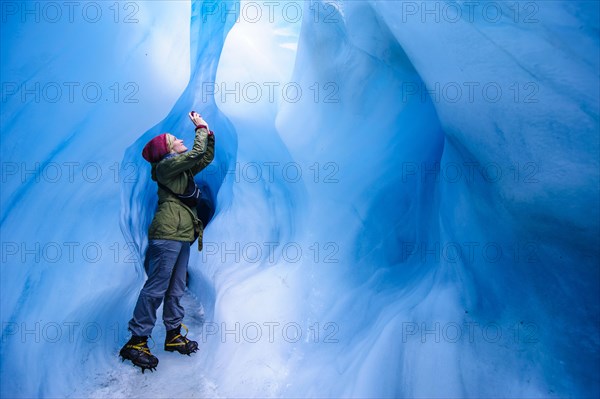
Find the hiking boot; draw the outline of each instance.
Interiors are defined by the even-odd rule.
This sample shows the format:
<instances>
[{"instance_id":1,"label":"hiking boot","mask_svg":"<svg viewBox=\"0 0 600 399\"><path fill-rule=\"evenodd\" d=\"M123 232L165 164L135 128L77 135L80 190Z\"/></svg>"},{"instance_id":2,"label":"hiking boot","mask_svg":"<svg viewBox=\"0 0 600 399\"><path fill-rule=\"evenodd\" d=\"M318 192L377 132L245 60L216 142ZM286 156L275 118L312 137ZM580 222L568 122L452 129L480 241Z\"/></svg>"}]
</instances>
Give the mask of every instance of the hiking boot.
<instances>
[{"instance_id":1,"label":"hiking boot","mask_svg":"<svg viewBox=\"0 0 600 399\"><path fill-rule=\"evenodd\" d=\"M164 350L170 352L177 351L182 354L190 355L198 350L198 342L190 340L186 338L188 331L187 327L182 324L176 328L172 330L168 330L166 336L165 341ZM182 336L180 332L181 327L185 328L186 334Z\"/></svg>"},{"instance_id":2,"label":"hiking boot","mask_svg":"<svg viewBox=\"0 0 600 399\"><path fill-rule=\"evenodd\" d=\"M120 351L120 356L122 357L122 361L129 360L136 366L141 368L143 374L146 369L155 370L158 363L158 359L152 355L148 347L147 342L148 336L136 336L134 335L123 347Z\"/></svg>"}]
</instances>

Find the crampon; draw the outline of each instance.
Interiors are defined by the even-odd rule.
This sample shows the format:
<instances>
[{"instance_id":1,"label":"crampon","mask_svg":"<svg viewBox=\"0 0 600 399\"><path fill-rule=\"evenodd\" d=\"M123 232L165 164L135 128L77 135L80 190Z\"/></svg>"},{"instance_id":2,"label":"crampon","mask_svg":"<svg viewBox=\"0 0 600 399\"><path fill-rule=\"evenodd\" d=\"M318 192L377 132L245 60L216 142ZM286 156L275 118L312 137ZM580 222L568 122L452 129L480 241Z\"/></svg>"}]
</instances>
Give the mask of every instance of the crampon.
<instances>
[{"instance_id":1,"label":"crampon","mask_svg":"<svg viewBox=\"0 0 600 399\"><path fill-rule=\"evenodd\" d=\"M143 374L146 369L150 369L150 371L154 371L158 364L158 359L150 353L150 349L147 344L148 337L144 336L132 336L130 340L126 343L120 351L120 355L124 363L126 359L131 361L134 366L140 367Z\"/></svg>"},{"instance_id":2,"label":"crampon","mask_svg":"<svg viewBox=\"0 0 600 399\"><path fill-rule=\"evenodd\" d=\"M172 330L167 331L167 334L165 340L164 350L170 352L177 351L182 354L190 356L191 353L195 353L198 349L198 342L190 340L186 338L188 331L187 327L183 323L180 326ZM182 336L180 332L181 327L185 328L186 333Z\"/></svg>"}]
</instances>

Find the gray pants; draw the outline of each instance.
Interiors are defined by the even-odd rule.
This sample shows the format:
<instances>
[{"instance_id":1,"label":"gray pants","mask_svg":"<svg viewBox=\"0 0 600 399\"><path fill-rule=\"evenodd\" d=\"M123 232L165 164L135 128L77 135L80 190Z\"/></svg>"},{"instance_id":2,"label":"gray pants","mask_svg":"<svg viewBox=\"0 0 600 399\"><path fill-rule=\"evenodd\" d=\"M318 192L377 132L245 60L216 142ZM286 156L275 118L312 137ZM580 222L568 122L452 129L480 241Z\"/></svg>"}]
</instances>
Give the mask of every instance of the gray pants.
<instances>
[{"instance_id":1,"label":"gray pants","mask_svg":"<svg viewBox=\"0 0 600 399\"><path fill-rule=\"evenodd\" d=\"M150 336L156 321L156 312L164 298L163 321L167 330L174 329L180 325L184 315L184 310L180 303L181 298L186 288L186 276L190 250L190 243L178 241L162 239L158 240L150 240L145 259L145 265L148 278L139 295L132 318L129 323L129 329L135 336Z\"/></svg>"}]
</instances>

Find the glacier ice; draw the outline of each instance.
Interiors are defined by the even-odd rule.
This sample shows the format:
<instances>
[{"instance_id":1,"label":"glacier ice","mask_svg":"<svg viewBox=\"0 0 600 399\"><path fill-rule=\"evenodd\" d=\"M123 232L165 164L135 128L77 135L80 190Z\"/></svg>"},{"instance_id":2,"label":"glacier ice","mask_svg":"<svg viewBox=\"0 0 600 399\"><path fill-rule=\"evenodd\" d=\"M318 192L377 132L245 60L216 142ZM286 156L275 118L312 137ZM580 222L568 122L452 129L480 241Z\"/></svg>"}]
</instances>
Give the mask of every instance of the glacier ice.
<instances>
[{"instance_id":1,"label":"glacier ice","mask_svg":"<svg viewBox=\"0 0 600 399\"><path fill-rule=\"evenodd\" d=\"M147 1L116 3L2 2L1 229L2 239L0 376L2 397L115 396L160 397L592 397L600 395L599 276L599 3L594 1L510 2L316 1ZM187 142L194 138L185 114L192 108L203 114L218 138L215 162L197 178L216 205L215 216L205 231L205 250L191 256L186 323L203 347L196 357L181 359L160 349L165 329L155 327L156 353L161 362L156 373L143 375L117 359L117 352L127 337L126 325L145 277L141 260L146 246L146 231L156 205L156 189L139 151L151 136L165 131L178 132Z\"/></svg>"}]
</instances>

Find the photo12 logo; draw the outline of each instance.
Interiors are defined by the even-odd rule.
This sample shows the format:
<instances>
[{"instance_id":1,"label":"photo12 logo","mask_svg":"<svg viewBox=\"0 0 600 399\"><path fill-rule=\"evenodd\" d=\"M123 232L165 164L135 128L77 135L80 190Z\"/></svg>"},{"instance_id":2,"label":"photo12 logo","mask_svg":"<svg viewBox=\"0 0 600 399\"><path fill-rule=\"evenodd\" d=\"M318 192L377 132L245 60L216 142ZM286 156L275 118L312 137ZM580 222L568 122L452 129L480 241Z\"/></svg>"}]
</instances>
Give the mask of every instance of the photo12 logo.
<instances>
[{"instance_id":1,"label":"photo12 logo","mask_svg":"<svg viewBox=\"0 0 600 399\"><path fill-rule=\"evenodd\" d=\"M68 264L96 264L100 262L125 263L140 263L141 254L138 253L138 246L133 242L124 242L102 243L91 241L84 242L70 241L52 241L44 242L38 241L32 242L2 241L0 245L0 256L3 264L10 265L31 263L40 264L54 264L58 266Z\"/></svg>"},{"instance_id":2,"label":"photo12 logo","mask_svg":"<svg viewBox=\"0 0 600 399\"><path fill-rule=\"evenodd\" d=\"M94 184L99 182L130 183L135 183L138 179L140 175L140 165L132 162L103 164L94 161L86 162L73 161L55 162L42 162L38 161L20 162L14 162L8 161L0 163L0 180L2 184L12 184L16 183L25 184L29 182L41 183L73 184L78 185L83 183L88 184Z\"/></svg>"},{"instance_id":3,"label":"photo12 logo","mask_svg":"<svg viewBox=\"0 0 600 399\"><path fill-rule=\"evenodd\" d=\"M201 332L202 338L202 343L206 343L212 337L218 339L223 343L227 342L242 343L254 343L263 342L274 343L278 341L289 343L296 343L302 341L308 343L323 343L330 344L339 342L336 336L339 331L339 327L337 323L333 322L327 322L323 323L315 322L308 325L303 328L302 324L295 322L273 322L224 323L208 322L204 324Z\"/></svg>"},{"instance_id":4,"label":"photo12 logo","mask_svg":"<svg viewBox=\"0 0 600 399\"><path fill-rule=\"evenodd\" d=\"M248 103L253 104L261 102L274 103L297 103L304 97L315 103L339 103L339 85L335 82L311 82L307 84L292 81L288 82L255 82L203 82L201 87L202 93L202 101L205 102L212 98L223 103Z\"/></svg>"},{"instance_id":5,"label":"photo12 logo","mask_svg":"<svg viewBox=\"0 0 600 399\"><path fill-rule=\"evenodd\" d=\"M99 1L101 2L87 1L1 1L1 23L16 22L24 24L41 23L93 23L98 23L104 20L115 23L126 23L130 24L139 22L138 16L140 8L136 2Z\"/></svg>"},{"instance_id":6,"label":"photo12 logo","mask_svg":"<svg viewBox=\"0 0 600 399\"><path fill-rule=\"evenodd\" d=\"M44 82L34 81L17 82L15 81L4 81L1 87L1 102L16 101L23 103L66 103L70 104L77 103L90 103L95 104L101 101L113 103L132 104L140 103L137 95L139 91L139 87L137 83L133 82L112 82L109 84L102 84L98 82L90 81L85 82L71 81L65 81L61 82L55 81Z\"/></svg>"},{"instance_id":7,"label":"photo12 logo","mask_svg":"<svg viewBox=\"0 0 600 399\"><path fill-rule=\"evenodd\" d=\"M337 255L340 249L338 244L332 241L324 242L314 242L307 245L303 245L297 242L216 242L204 241L203 246L203 250L200 255L203 263L208 261L226 264L233 263L246 263L253 264L257 263L270 264L276 264L282 260L287 264L306 262L332 264L340 263Z\"/></svg>"},{"instance_id":8,"label":"photo12 logo","mask_svg":"<svg viewBox=\"0 0 600 399\"><path fill-rule=\"evenodd\" d=\"M202 2L201 13L204 23L212 19L216 19L223 23L228 19L235 19L235 23L275 23L279 21L283 21L292 24L299 23L305 18L310 18L311 24L324 23L331 24L341 22L339 7L333 2L327 2L312 0L284 1L275 1L271 0L261 1L239 1L241 2L209 0Z\"/></svg>"},{"instance_id":9,"label":"photo12 logo","mask_svg":"<svg viewBox=\"0 0 600 399\"><path fill-rule=\"evenodd\" d=\"M521 24L532 24L540 22L538 18L539 7L538 2L529 1L418 1L402 1L398 6L400 14L398 21L404 23L461 23L459 22L494 24L506 23Z\"/></svg>"},{"instance_id":10,"label":"photo12 logo","mask_svg":"<svg viewBox=\"0 0 600 399\"><path fill-rule=\"evenodd\" d=\"M505 325L500 323L491 321L484 323L467 321L465 322L419 322L403 322L401 337L403 343L411 342L430 343L448 343L467 342L471 344L479 342L495 344L501 342L505 343L510 342L517 343L534 344L539 342L540 338L540 330L538 324L531 322L521 321Z\"/></svg>"}]
</instances>

